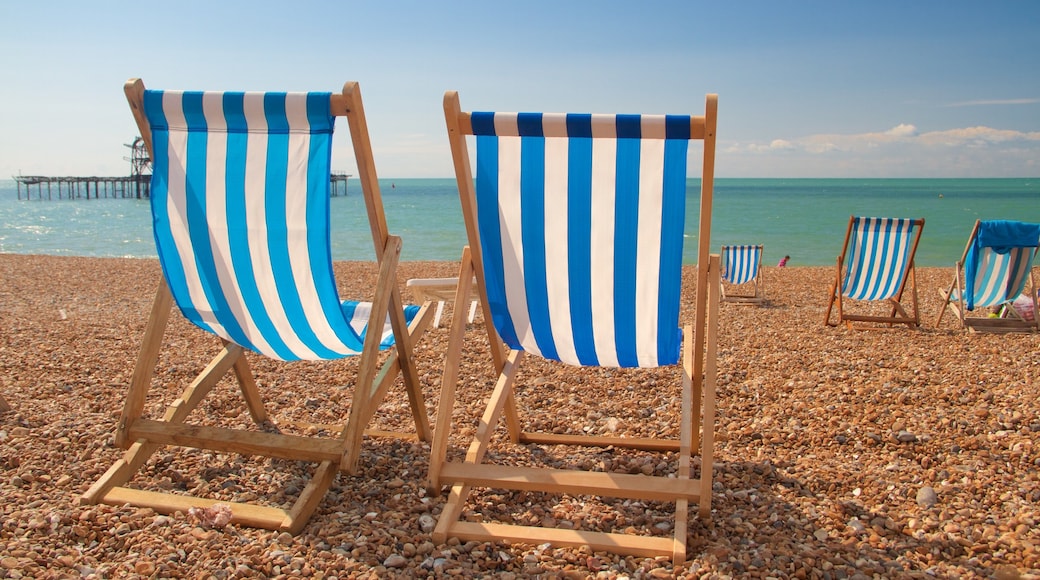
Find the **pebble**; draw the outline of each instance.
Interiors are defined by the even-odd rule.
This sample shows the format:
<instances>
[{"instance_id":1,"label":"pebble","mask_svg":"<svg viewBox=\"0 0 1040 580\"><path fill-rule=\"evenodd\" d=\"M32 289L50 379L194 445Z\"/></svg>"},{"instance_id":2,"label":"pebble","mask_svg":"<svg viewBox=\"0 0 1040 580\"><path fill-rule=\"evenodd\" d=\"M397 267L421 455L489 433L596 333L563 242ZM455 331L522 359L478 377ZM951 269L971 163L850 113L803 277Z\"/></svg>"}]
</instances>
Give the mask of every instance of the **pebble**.
<instances>
[{"instance_id":1,"label":"pebble","mask_svg":"<svg viewBox=\"0 0 1040 580\"><path fill-rule=\"evenodd\" d=\"M340 473L303 530L296 535L233 523L221 528L198 527L185 513L160 514L128 507L79 505L76 498L123 454L112 442L159 273L156 260L89 259L0 253L0 381L14 410L0 414L0 577L236 577L244 575L319 578L431 577L568 578L759 578L988 577L1040 579L1039 445L1040 407L1033 385L1040 359L1035 335L974 335L961 331L948 315L936 330L937 288L949 286L950 268L918 268L917 277L924 329L870 333L822 326L820 302L833 280L833 268L771 269L767 307L720 306L713 518L705 522L690 505L688 562L673 568L669 557L647 558L575 548L474 541L431 541L446 497L424 493L429 443L366 436L357 474ZM517 401L532 426L549 431L642 437L675 435L677 369L630 375L625 371L549 367L528 356ZM147 489L171 489L289 507L312 473L313 463L212 453L186 454L172 447L156 453L135 483ZM479 522L555 523L560 528L667 535L674 526L672 506L665 503L477 490L466 508L466 519ZM343 380L357 360L284 364L253 357L249 359L272 420L283 428L293 421L332 424L349 414L353 386ZM487 451L495 463L578 463L616 473L678 474L674 454L646 456L620 448L514 449L502 433ZM158 414L208 360L214 341L182 320L175 309L146 410ZM453 453L463 455L490 383L488 349L470 325L462 359ZM434 414L449 326L442 324L415 345L420 381L428 408ZM238 404L233 379L216 387L202 407L219 421L249 426L251 420ZM403 391L395 384L372 427L408 431L412 421ZM339 261L333 266L342 296L363 296L374 285L371 271L356 263ZM457 263L401 262L399 278L455 276ZM38 315L66 308L69 320Z\"/></svg>"},{"instance_id":2,"label":"pebble","mask_svg":"<svg viewBox=\"0 0 1040 580\"><path fill-rule=\"evenodd\" d=\"M938 499L935 490L930 486L922 486L918 491L916 495L916 501L919 506L923 508L928 508L934 506Z\"/></svg>"}]
</instances>

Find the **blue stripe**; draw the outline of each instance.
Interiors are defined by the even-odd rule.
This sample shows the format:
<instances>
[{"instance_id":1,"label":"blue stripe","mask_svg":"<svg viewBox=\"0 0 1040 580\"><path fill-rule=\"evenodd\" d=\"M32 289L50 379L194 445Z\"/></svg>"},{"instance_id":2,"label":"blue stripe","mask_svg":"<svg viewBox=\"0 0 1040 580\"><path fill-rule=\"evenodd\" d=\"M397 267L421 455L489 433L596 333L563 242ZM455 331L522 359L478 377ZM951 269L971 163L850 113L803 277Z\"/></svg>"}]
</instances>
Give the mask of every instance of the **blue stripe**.
<instances>
[{"instance_id":1,"label":"blue stripe","mask_svg":"<svg viewBox=\"0 0 1040 580\"><path fill-rule=\"evenodd\" d=\"M222 221L211 225L206 205L207 195L207 171L209 146L207 128L203 106L203 96L201 92L186 92L183 99L184 114L190 129L187 137L186 168L186 206L188 231L201 285L218 323L223 326L229 338L238 345L254 348L231 309L221 286L212 246L211 227L227 227ZM183 307L190 302L190 296L184 295L178 301ZM200 322L200 317L193 307L193 313Z\"/></svg>"},{"instance_id":2,"label":"blue stripe","mask_svg":"<svg viewBox=\"0 0 1040 580\"><path fill-rule=\"evenodd\" d=\"M506 298L500 222L499 221L498 160L499 155L497 137L486 135L476 137L477 149L476 188L478 223L487 295L494 325L503 341L513 349L521 349L511 317L509 313Z\"/></svg>"},{"instance_id":3,"label":"blue stripe","mask_svg":"<svg viewBox=\"0 0 1040 580\"><path fill-rule=\"evenodd\" d=\"M659 284L658 341L658 365L671 365L679 360L681 345L681 332L679 328L679 307L681 299L681 278L683 239L685 220L686 169L688 140L670 140L665 141L663 165L664 180Z\"/></svg>"},{"instance_id":4,"label":"blue stripe","mask_svg":"<svg viewBox=\"0 0 1040 580\"><path fill-rule=\"evenodd\" d=\"M496 134L494 120L495 113L491 112L472 112L470 118L472 131L475 136L492 136Z\"/></svg>"},{"instance_id":5,"label":"blue stripe","mask_svg":"<svg viewBox=\"0 0 1040 580\"><path fill-rule=\"evenodd\" d=\"M558 356L552 332L546 276L545 215L545 139L538 137L524 137L521 142L521 180L520 184L521 208L521 233L523 249L523 267L526 297L533 336L543 357L558 360Z\"/></svg>"},{"instance_id":6,"label":"blue stripe","mask_svg":"<svg viewBox=\"0 0 1040 580\"><path fill-rule=\"evenodd\" d=\"M566 119L567 135L571 138L592 138L592 133L591 114L567 114Z\"/></svg>"},{"instance_id":7,"label":"blue stripe","mask_svg":"<svg viewBox=\"0 0 1040 580\"><path fill-rule=\"evenodd\" d=\"M542 113L518 113L517 118L518 134L522 137L543 137Z\"/></svg>"},{"instance_id":8,"label":"blue stripe","mask_svg":"<svg viewBox=\"0 0 1040 580\"><path fill-rule=\"evenodd\" d=\"M249 245L249 233L246 218L246 193L245 189L248 128L243 107L244 94L240 93L224 93L223 102L225 120L229 125L226 166L226 211L228 218L227 225L230 253L234 275L238 282L242 301L254 325L279 357L288 360L296 357L277 333L259 292L253 267Z\"/></svg>"},{"instance_id":9,"label":"blue stripe","mask_svg":"<svg viewBox=\"0 0 1040 580\"><path fill-rule=\"evenodd\" d=\"M670 140L682 140L688 142L691 137L691 117L688 115L666 115L665 123L666 129L666 138ZM685 176L685 167L683 174Z\"/></svg>"},{"instance_id":10,"label":"blue stripe","mask_svg":"<svg viewBox=\"0 0 1040 580\"><path fill-rule=\"evenodd\" d=\"M573 137L574 133L591 132L591 116L586 115L581 117L568 115L568 133L573 136L568 140L568 240L569 288L571 331L578 360L585 366L598 366L593 329L591 276L592 154L592 139L583 137Z\"/></svg>"},{"instance_id":11,"label":"blue stripe","mask_svg":"<svg viewBox=\"0 0 1040 580\"><path fill-rule=\"evenodd\" d=\"M342 309L338 307L339 299L332 264L330 227L330 186L332 125L334 118L330 116L329 94L312 93L307 96L307 114L310 130L306 185L307 239L311 270L319 301L326 319L342 344L356 352L363 350L363 340L344 318Z\"/></svg>"},{"instance_id":12,"label":"blue stripe","mask_svg":"<svg viewBox=\"0 0 1040 580\"><path fill-rule=\"evenodd\" d=\"M265 178L267 226L268 245L273 271L277 273L275 280L279 297L294 333L312 351L321 358L334 358L338 356L324 347L317 338L307 321L292 270L288 248L287 227L285 222L286 210L286 182L289 153L288 144L288 122L286 118L284 94L267 93L264 97L264 108L269 131Z\"/></svg>"},{"instance_id":13,"label":"blue stripe","mask_svg":"<svg viewBox=\"0 0 1040 580\"><path fill-rule=\"evenodd\" d=\"M153 160L153 170L150 193L150 205L152 213L153 233L161 266L172 295L176 297L188 295L186 276L172 236L170 217L167 210L169 199L169 137L168 124L162 104L164 92L145 90L144 103L145 114L152 130ZM179 303L180 309L189 320L193 320ZM208 325L200 324L203 329L213 332ZM199 318L193 310L194 319Z\"/></svg>"},{"instance_id":14,"label":"blue stripe","mask_svg":"<svg viewBox=\"0 0 1040 580\"><path fill-rule=\"evenodd\" d=\"M243 103L244 101L244 92L227 92L223 94L224 117L228 133L244 133L248 131L248 122L245 116Z\"/></svg>"},{"instance_id":15,"label":"blue stripe","mask_svg":"<svg viewBox=\"0 0 1040 580\"><path fill-rule=\"evenodd\" d=\"M614 313L616 350L620 367L638 366L636 335L635 305L636 299L635 284L637 267L638 237L640 142L634 139L618 139L617 144L616 159L615 214ZM622 132L622 118L618 116L618 132Z\"/></svg>"},{"instance_id":16,"label":"blue stripe","mask_svg":"<svg viewBox=\"0 0 1040 580\"><path fill-rule=\"evenodd\" d=\"M641 115L617 115L615 118L617 139L640 139L642 135L641 132Z\"/></svg>"}]
</instances>

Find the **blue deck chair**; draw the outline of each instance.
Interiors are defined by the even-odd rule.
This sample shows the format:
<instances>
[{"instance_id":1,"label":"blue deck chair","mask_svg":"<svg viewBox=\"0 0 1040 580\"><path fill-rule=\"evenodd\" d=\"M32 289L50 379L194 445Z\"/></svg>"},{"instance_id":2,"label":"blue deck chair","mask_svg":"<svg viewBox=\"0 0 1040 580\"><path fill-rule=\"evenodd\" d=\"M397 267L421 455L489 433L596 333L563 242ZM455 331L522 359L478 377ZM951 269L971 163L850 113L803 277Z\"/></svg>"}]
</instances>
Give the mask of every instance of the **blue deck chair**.
<instances>
[{"instance_id":1,"label":"blue deck chair","mask_svg":"<svg viewBox=\"0 0 1040 580\"><path fill-rule=\"evenodd\" d=\"M924 219L880 218L851 216L849 222L842 253L837 260L837 273L830 295L824 321L827 325L845 324L850 328L878 328L874 326L855 325L855 323L905 324L912 329L920 325L914 263L914 258L924 223ZM872 312L861 306L861 313L850 313L844 298L863 303L874 302L889 310L888 314ZM901 302L908 282L911 290L911 315ZM836 301L838 321L831 323L831 312Z\"/></svg>"},{"instance_id":2,"label":"blue deck chair","mask_svg":"<svg viewBox=\"0 0 1040 580\"><path fill-rule=\"evenodd\" d=\"M761 304L765 299L765 291L760 269L763 251L763 245L722 245L721 252L722 273L721 296L722 301L742 303Z\"/></svg>"},{"instance_id":3,"label":"blue deck chair","mask_svg":"<svg viewBox=\"0 0 1040 580\"><path fill-rule=\"evenodd\" d=\"M1040 239L1040 224L1001 220L989 221L977 220L974 226L961 259L956 263L954 279L946 290L939 289L944 302L936 322L937 327L948 308L956 314L964 328L985 332L1033 332L1038 330L1037 295L1032 267ZM1031 319L1020 314L1011 305L1023 292L1029 297L1033 315ZM981 308L992 309L997 316L971 316L967 314Z\"/></svg>"},{"instance_id":4,"label":"blue deck chair","mask_svg":"<svg viewBox=\"0 0 1040 580\"><path fill-rule=\"evenodd\" d=\"M247 503L229 503L233 523L297 533L306 523L339 471L355 470L365 429L398 374L403 377L417 431L398 435L433 439L411 351L413 341L430 324L431 308L402 305L395 274L402 241L387 232L358 84L348 82L341 93L213 93L145 90L140 79L130 79L124 89L153 161L151 200L155 240L163 272L115 439L127 452L81 497L81 502L145 506L164 513L214 506L212 499L132 488L125 486L156 450L170 445L318 463L313 475L290 510ZM331 437L275 433L245 355L247 351L281 361L328 360L359 355L350 414ZM376 253L377 282L370 302L341 302L333 275L330 240L329 192L332 136L336 116L346 116L352 139ZM219 338L220 351L158 421L142 414L173 303L189 322ZM206 422L186 423L188 416L230 369L234 371L245 405L259 429L231 429Z\"/></svg>"},{"instance_id":5,"label":"blue deck chair","mask_svg":"<svg viewBox=\"0 0 1040 580\"><path fill-rule=\"evenodd\" d=\"M496 380L478 429L462 461L449 460L448 447L466 324L463 316L452 316L430 471L430 489L452 488L433 534L434 542L450 538L576 546L627 554L669 556L676 562L685 561L689 502L698 504L700 517L709 517L711 500L719 257L709 253L717 97L708 95L705 116L664 116L462 112L456 92L448 92L443 102L469 244L464 249L454 304L466 304L472 290L478 294ZM537 364L637 368L672 367L675 371L674 393L681 398L681 411L675 422L677 437L625 438L529 430L519 412L547 402L518 392L516 377L526 353L541 359ZM675 523L671 537L498 523L459 516L472 505L471 487L675 502ZM599 447L675 453L674 477L587 471L581 463L553 468L487 463L493 433L504 426L512 444ZM704 141L698 260L693 322L680 331L680 317L691 314L681 301L687 151L690 140ZM476 182L470 166L467 135L476 142ZM691 453L701 456L699 477L693 478Z\"/></svg>"}]
</instances>

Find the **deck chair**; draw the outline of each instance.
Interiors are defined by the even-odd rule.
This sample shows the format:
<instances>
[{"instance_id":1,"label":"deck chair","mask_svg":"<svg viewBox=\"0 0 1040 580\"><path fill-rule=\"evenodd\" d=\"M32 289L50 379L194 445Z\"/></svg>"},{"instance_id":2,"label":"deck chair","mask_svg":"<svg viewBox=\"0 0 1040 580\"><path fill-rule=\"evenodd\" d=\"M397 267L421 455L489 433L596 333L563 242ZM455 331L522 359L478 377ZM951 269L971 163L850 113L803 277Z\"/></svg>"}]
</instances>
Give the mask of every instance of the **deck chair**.
<instances>
[{"instance_id":1,"label":"deck chair","mask_svg":"<svg viewBox=\"0 0 1040 580\"><path fill-rule=\"evenodd\" d=\"M835 326L844 322L849 328L874 329L883 327L855 323L880 323L890 327L894 324L904 324L913 329L920 325L914 263L914 258L925 219L881 218L852 216L849 221L842 253L837 259L837 274L831 290L824 320L825 325ZM860 306L857 312L850 313L844 299L863 302L874 302L883 309L890 309L887 315ZM911 290L910 314L901 302L908 282ZM836 302L838 321L831 322L831 311Z\"/></svg>"},{"instance_id":2,"label":"deck chair","mask_svg":"<svg viewBox=\"0 0 1040 580\"><path fill-rule=\"evenodd\" d=\"M717 96L708 95L705 116L661 116L463 112L456 92L447 92L444 107L467 234L455 303L464 303L474 291L479 296L492 367L497 380L462 461L448 449L465 329L463 317L452 317L429 473L431 491L452 487L432 537L439 543L450 537L469 540L581 546L623 554L668 556L678 563L685 561L689 502L695 503L702 518L709 517L711 503L719 257L709 255ZM527 354L543 359L537 366L565 364L598 367L672 367L681 408L670 437L627 438L526 430L522 413L540 402L520 399L519 370ZM597 531L477 520L469 497L474 488L675 502L673 537L634 535L623 530ZM492 462L497 453L489 453L494 432L508 437L508 443L526 446L575 446L592 455L595 448L632 449L671 453L675 470L671 477L584 470L580 462L568 467L519 466ZM682 248L685 216L687 148L690 140L703 140L699 244L693 322L680 330ZM466 136L475 136L477 172L474 184ZM700 476L694 479L691 456L700 451Z\"/></svg>"},{"instance_id":3,"label":"deck chair","mask_svg":"<svg viewBox=\"0 0 1040 580\"><path fill-rule=\"evenodd\" d=\"M247 503L230 503L231 523L298 533L306 523L339 471L354 472L365 429L397 376L402 375L417 430L399 436L432 440L431 432L412 355L412 343L430 323L430 306L404 307L395 278L402 240L388 234L358 84L348 81L340 93L219 93L146 91L140 79L130 79L124 89L154 164L151 198L156 244L163 272L115 437L126 452L81 498L81 502L145 506L164 513L214 507L213 499L130 488L125 485L156 451L168 445L317 463L312 477L290 509ZM277 360L328 360L359 355L352 401L346 421L311 437L273 430L245 354L247 350ZM330 245L329 190L332 134L336 115L347 117L375 247L377 282L370 302L341 302L333 275ZM143 413L173 302L190 322L218 337L223 347L158 421ZM228 372L232 370L253 422L265 429L232 429L206 422L186 423L188 416Z\"/></svg>"},{"instance_id":4,"label":"deck chair","mask_svg":"<svg viewBox=\"0 0 1040 580\"><path fill-rule=\"evenodd\" d=\"M721 291L721 300L731 302L753 304L761 304L765 299L763 282L761 278L760 268L763 251L763 245L723 245L721 249L722 278Z\"/></svg>"},{"instance_id":5,"label":"deck chair","mask_svg":"<svg viewBox=\"0 0 1040 580\"><path fill-rule=\"evenodd\" d=\"M937 327L947 310L952 310L964 328L984 332L1031 332L1038 331L1037 292L1031 268L1040 242L1040 224L1001 220L993 221L977 220L972 230L962 257L955 265L954 279L946 290L938 289L944 301L936 322ZM1033 317L1023 316L1011 305L1023 292L1030 297ZM967 315L980 308L992 308L997 317Z\"/></svg>"}]
</instances>

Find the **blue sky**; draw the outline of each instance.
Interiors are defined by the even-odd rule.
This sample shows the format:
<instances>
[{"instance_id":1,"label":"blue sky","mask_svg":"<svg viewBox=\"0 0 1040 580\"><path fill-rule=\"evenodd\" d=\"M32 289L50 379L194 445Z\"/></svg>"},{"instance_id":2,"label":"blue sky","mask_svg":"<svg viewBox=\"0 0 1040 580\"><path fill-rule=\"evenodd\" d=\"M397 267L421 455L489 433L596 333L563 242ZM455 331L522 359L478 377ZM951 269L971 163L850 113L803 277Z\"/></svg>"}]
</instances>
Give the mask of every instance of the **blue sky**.
<instances>
[{"instance_id":1,"label":"blue sky","mask_svg":"<svg viewBox=\"0 0 1040 580\"><path fill-rule=\"evenodd\" d=\"M337 91L347 79L361 83L379 177L449 177L452 171L441 105L444 90L459 90L463 109L574 112L703 113L705 92L719 93L719 134L716 175L724 177L1040 177L1040 2L1032 0L993 1L699 1L531 0L522 2L470 1L353 1L183 0L163 4L144 2L0 2L0 72L0 175L122 175L128 172L126 144L138 133L120 88L128 77L140 77L153 89ZM344 123L333 160L336 169L355 172Z\"/></svg>"}]
</instances>

